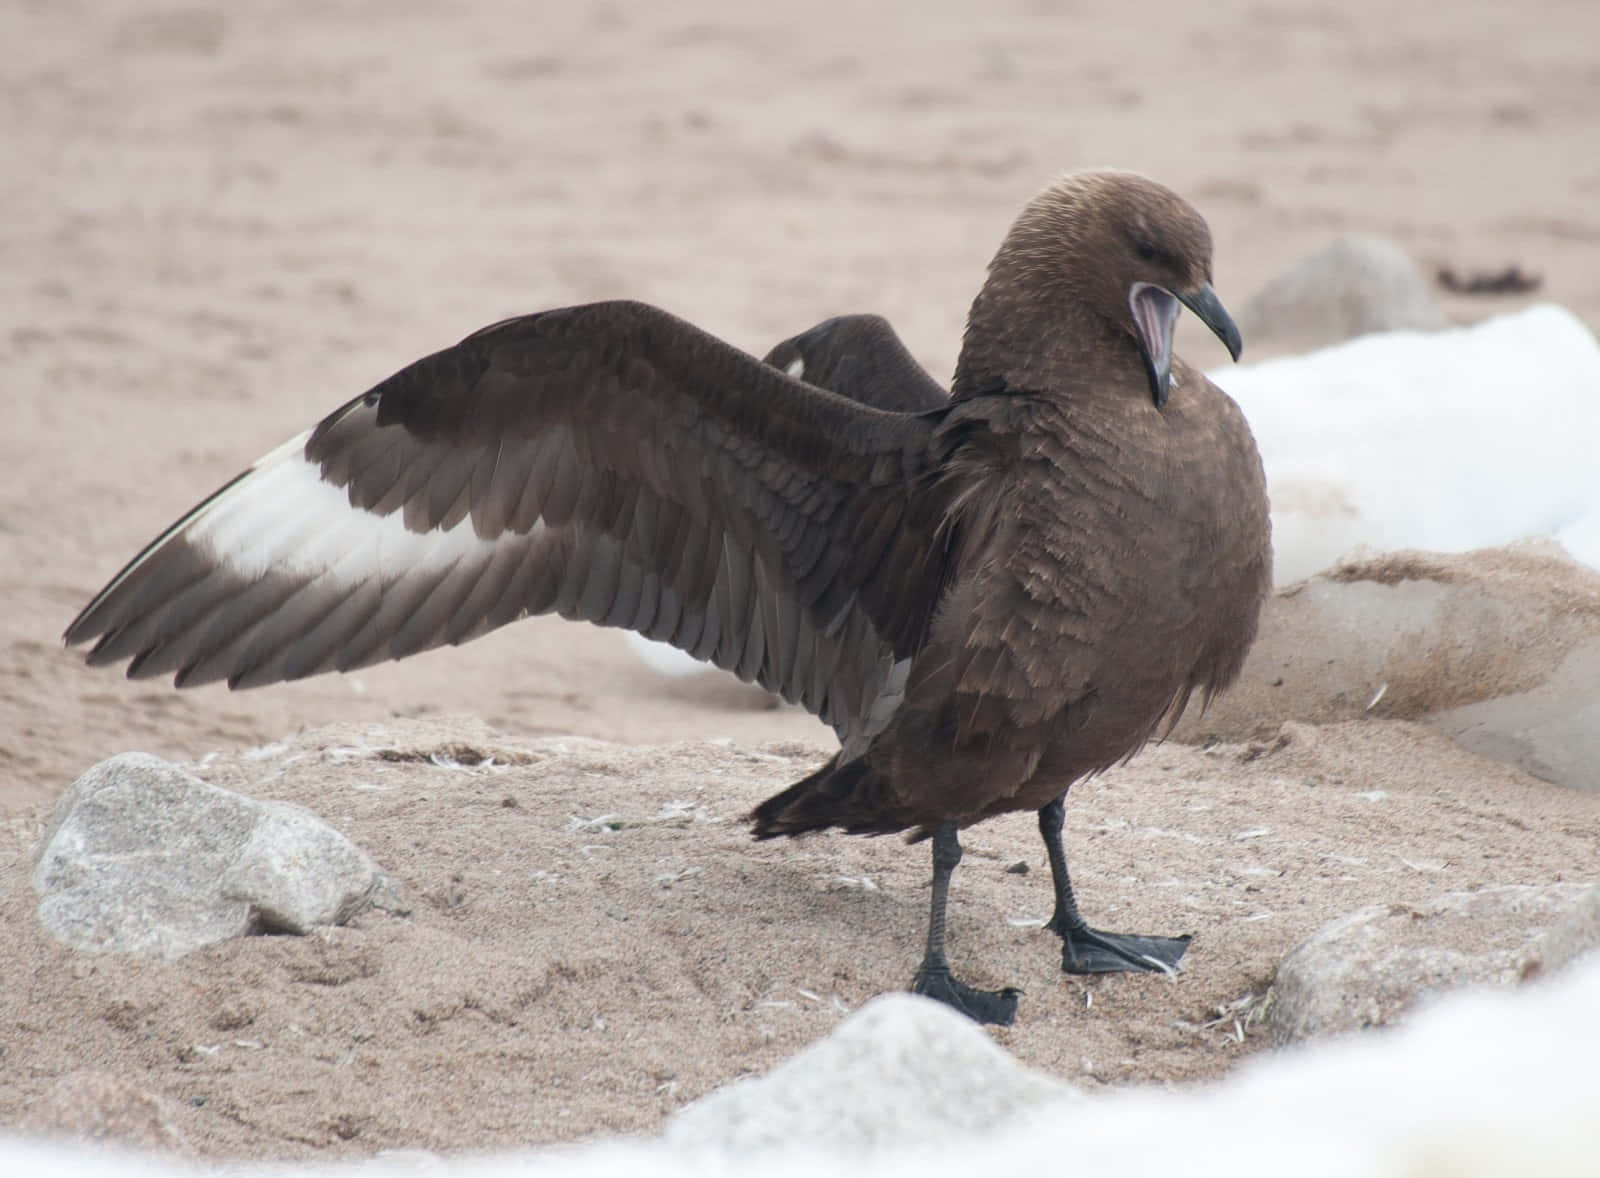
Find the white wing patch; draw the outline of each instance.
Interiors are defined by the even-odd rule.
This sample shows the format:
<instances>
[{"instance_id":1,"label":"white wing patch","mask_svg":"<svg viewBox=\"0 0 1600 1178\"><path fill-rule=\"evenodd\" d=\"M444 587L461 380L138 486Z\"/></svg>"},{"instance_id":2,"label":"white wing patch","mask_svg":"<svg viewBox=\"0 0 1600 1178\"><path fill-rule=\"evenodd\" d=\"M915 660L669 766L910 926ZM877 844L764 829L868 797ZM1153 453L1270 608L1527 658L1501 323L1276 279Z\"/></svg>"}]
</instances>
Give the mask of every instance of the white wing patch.
<instances>
[{"instance_id":1,"label":"white wing patch","mask_svg":"<svg viewBox=\"0 0 1600 1178\"><path fill-rule=\"evenodd\" d=\"M174 671L179 685L225 679L234 685L250 686L399 657L448 642L459 643L528 612L527 592L535 586L543 599L569 581L553 584L544 561L545 526L481 539L467 514L452 527L419 533L406 528L403 506L383 516L351 505L347 490L322 480L320 466L304 456L309 432L284 443L170 528L88 606L69 632L69 640L102 636L89 658L104 663L130 658L130 675L145 676Z\"/></svg>"},{"instance_id":2,"label":"white wing patch","mask_svg":"<svg viewBox=\"0 0 1600 1178\"><path fill-rule=\"evenodd\" d=\"M383 516L350 506L346 490L323 481L318 466L303 457L309 433L300 435L256 462L247 476L199 508L175 530L220 565L246 580L255 580L270 571L305 580L317 579L352 587L374 579L387 582L404 575L426 578L440 575L464 563L487 562L498 541L479 538L467 516L451 529L417 533L406 528L400 509ZM507 535L506 542L526 543L528 537Z\"/></svg>"}]
</instances>

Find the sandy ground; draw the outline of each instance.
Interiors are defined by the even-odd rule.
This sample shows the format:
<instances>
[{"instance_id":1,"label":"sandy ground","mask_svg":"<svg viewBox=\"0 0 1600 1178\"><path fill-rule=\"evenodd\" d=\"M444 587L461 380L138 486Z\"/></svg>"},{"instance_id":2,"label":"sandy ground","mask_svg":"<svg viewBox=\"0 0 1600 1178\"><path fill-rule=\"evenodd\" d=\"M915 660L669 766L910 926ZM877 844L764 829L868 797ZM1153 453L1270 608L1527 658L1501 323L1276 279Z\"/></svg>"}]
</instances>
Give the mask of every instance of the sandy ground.
<instances>
[{"instance_id":1,"label":"sandy ground","mask_svg":"<svg viewBox=\"0 0 1600 1178\"><path fill-rule=\"evenodd\" d=\"M14 822L0 843L0 942L8 946L0 1019L6 1045L0 1123L38 1124L60 1075L93 1067L162 1097L177 1133L204 1154L293 1157L363 1154L386 1148L470 1149L656 1129L674 1108L737 1076L767 1070L876 994L906 986L920 954L927 907L927 848L838 836L752 845L741 818L756 802L816 764L817 754L797 743L630 746L490 733L468 716L370 730L347 724L248 755L219 754L201 770L216 785L313 806L387 867L412 910L404 919L375 912L323 935L232 940L167 964L74 955L40 931L26 877L33 823ZM1263 1028L1240 1029L1283 952L1331 917L1373 903L1421 905L1436 894L1491 884L1582 880L1600 858L1600 796L1546 785L1461 752L1427 729L1395 723L1291 728L1287 743L1160 747L1074 791L1069 849L1085 909L1107 928L1197 934L1181 977L1065 978L1057 939L1039 927L1049 914L1048 870L1031 816L1012 815L966 832L951 914L952 960L971 983L1025 990L1016 1026L994 1034L1016 1057L1091 1090L1131 1082L1174 1082L1213 1076L1266 1043Z\"/></svg>"},{"instance_id":2,"label":"sandy ground","mask_svg":"<svg viewBox=\"0 0 1600 1178\"><path fill-rule=\"evenodd\" d=\"M1108 162L1149 172L1194 199L1215 231L1218 290L1235 304L1291 260L1347 230L1388 233L1428 266L1536 272L1548 297L1600 328L1599 11L1587 0L1455 4L1442 25L1428 5L1336 3L876 5L864 19L850 6L810 1L725 12L721 5L261 4L228 8L12 3L0 8L0 87L7 137L0 200L5 428L0 440L0 811L12 816L3 853L0 1124L15 1124L58 1076L84 1067L114 1070L181 1106L183 1133L201 1153L256 1156L502 1144L656 1126L674 1105L786 1055L873 993L905 983L922 929L924 851L837 837L751 848L736 815L808 766L827 744L816 722L717 677L666 682L640 666L616 635L543 618L414 662L247 694L128 683L62 652L57 635L93 591L151 535L250 460L409 360L505 314L617 295L654 301L754 351L830 313L884 312L933 371L948 373L983 266L1020 204L1057 171ZM1599 821L1592 798L1539 784L1406 725L1374 722L1321 729L1265 759L1167 746L1074 793L1068 828L1091 914L1146 930L1203 929L1184 980L1062 981L1042 933L1007 922L1044 914L1043 881L1001 868L1041 860L1025 817L973 831L956 936L975 980L1026 986L1024 1016L1002 1039L1023 1058L1089 1084L1212 1075L1254 1044L1179 1028L1254 990L1302 933L1360 903L1496 882L1547 882L1594 869ZM321 940L238 942L169 966L74 960L34 932L24 879L29 841L47 804L88 764L133 748L187 760L217 752L217 782L302 801L351 831L418 897L410 924L375 918ZM339 793L314 775L251 776L233 754L319 726L444 716L526 758L492 783L418 763L388 769L406 804ZM717 821L643 828L612 840L626 921L604 917L605 885L578 869L568 818L610 812L647 816L686 796ZM611 768L539 774L539 738L562 734L684 749L594 754ZM216 1030L270 1046L196 1058ZM1452 299L1462 320L1517 306L1517 300ZM1202 364L1224 360L1215 342L1190 331L1179 345ZM566 889L543 895L538 870L557 870Z\"/></svg>"}]
</instances>

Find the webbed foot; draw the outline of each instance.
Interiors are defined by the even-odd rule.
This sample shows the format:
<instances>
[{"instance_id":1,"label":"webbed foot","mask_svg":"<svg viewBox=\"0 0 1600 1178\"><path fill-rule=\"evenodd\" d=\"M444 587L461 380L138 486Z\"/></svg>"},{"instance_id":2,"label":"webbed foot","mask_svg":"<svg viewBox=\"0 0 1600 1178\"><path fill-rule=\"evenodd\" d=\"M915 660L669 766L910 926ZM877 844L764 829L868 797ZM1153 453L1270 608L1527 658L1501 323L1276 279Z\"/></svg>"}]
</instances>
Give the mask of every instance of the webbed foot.
<instances>
[{"instance_id":1,"label":"webbed foot","mask_svg":"<svg viewBox=\"0 0 1600 1178\"><path fill-rule=\"evenodd\" d=\"M911 991L940 1001L981 1024L1010 1026L1015 1018L1020 991L1011 986L997 992L981 990L969 986L955 978L947 968L924 968L919 970L911 985Z\"/></svg>"},{"instance_id":2,"label":"webbed foot","mask_svg":"<svg viewBox=\"0 0 1600 1178\"><path fill-rule=\"evenodd\" d=\"M1084 926L1061 933L1063 942L1062 968L1065 973L1088 974L1118 972L1153 972L1174 973L1190 942L1190 936L1175 937L1149 936L1106 933Z\"/></svg>"}]
</instances>

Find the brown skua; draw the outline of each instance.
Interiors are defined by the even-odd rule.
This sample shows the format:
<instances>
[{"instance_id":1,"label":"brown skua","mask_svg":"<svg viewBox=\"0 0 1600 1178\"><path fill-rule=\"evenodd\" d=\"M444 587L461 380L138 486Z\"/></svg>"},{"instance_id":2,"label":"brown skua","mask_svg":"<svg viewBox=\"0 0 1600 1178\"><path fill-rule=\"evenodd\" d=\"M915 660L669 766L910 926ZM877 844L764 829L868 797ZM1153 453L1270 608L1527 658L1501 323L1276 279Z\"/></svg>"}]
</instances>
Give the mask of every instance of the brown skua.
<instances>
[{"instance_id":1,"label":"brown skua","mask_svg":"<svg viewBox=\"0 0 1600 1178\"><path fill-rule=\"evenodd\" d=\"M90 663L128 662L128 674L250 686L361 666L467 640L528 614L550 612L658 637L802 704L836 729L842 750L823 767L755 810L758 838L827 829L933 837L934 878L927 953L912 986L987 1022L1011 1022L1016 993L973 990L951 976L944 949L945 903L963 826L1009 810L1036 809L1052 866L1065 970L1173 969L1189 939L1100 933L1077 913L1061 842L1064 794L1072 782L1129 756L1189 702L1232 681L1252 641L1271 566L1264 474L1244 417L1222 392L1171 354L1172 326L1184 303L1238 356L1238 333L1210 287L1211 237L1198 214L1169 190L1134 174L1095 171L1067 177L1030 202L1008 234L973 305L950 397L927 379L882 320L850 316L778 346L768 366L652 306L614 301L507 319L405 368L254 465L169 528L117 575L67 629L69 644L95 639Z\"/></svg>"}]
</instances>

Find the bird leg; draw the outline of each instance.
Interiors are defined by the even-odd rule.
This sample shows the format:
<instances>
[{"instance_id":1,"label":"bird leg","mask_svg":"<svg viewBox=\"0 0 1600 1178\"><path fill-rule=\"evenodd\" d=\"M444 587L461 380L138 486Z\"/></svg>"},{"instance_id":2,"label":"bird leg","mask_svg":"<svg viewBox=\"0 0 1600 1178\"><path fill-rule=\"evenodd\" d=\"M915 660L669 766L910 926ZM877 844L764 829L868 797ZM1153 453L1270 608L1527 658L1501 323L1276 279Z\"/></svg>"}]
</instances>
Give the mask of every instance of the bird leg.
<instances>
[{"instance_id":1,"label":"bird leg","mask_svg":"<svg viewBox=\"0 0 1600 1178\"><path fill-rule=\"evenodd\" d=\"M1173 972L1188 946L1191 937L1144 936L1107 933L1090 928L1079 912L1074 898L1062 841L1064 821L1064 794L1039 810L1039 828L1050 860L1056 900L1054 912L1046 927L1061 936L1063 943L1063 972L1078 974L1149 971Z\"/></svg>"},{"instance_id":2,"label":"bird leg","mask_svg":"<svg viewBox=\"0 0 1600 1178\"><path fill-rule=\"evenodd\" d=\"M975 989L956 979L951 973L945 951L945 929L948 894L951 877L963 854L954 821L939 823L932 840L934 873L926 954L911 986L912 991L941 1001L982 1024L1010 1025L1014 1019L1019 991L1011 987L995 992Z\"/></svg>"}]
</instances>

